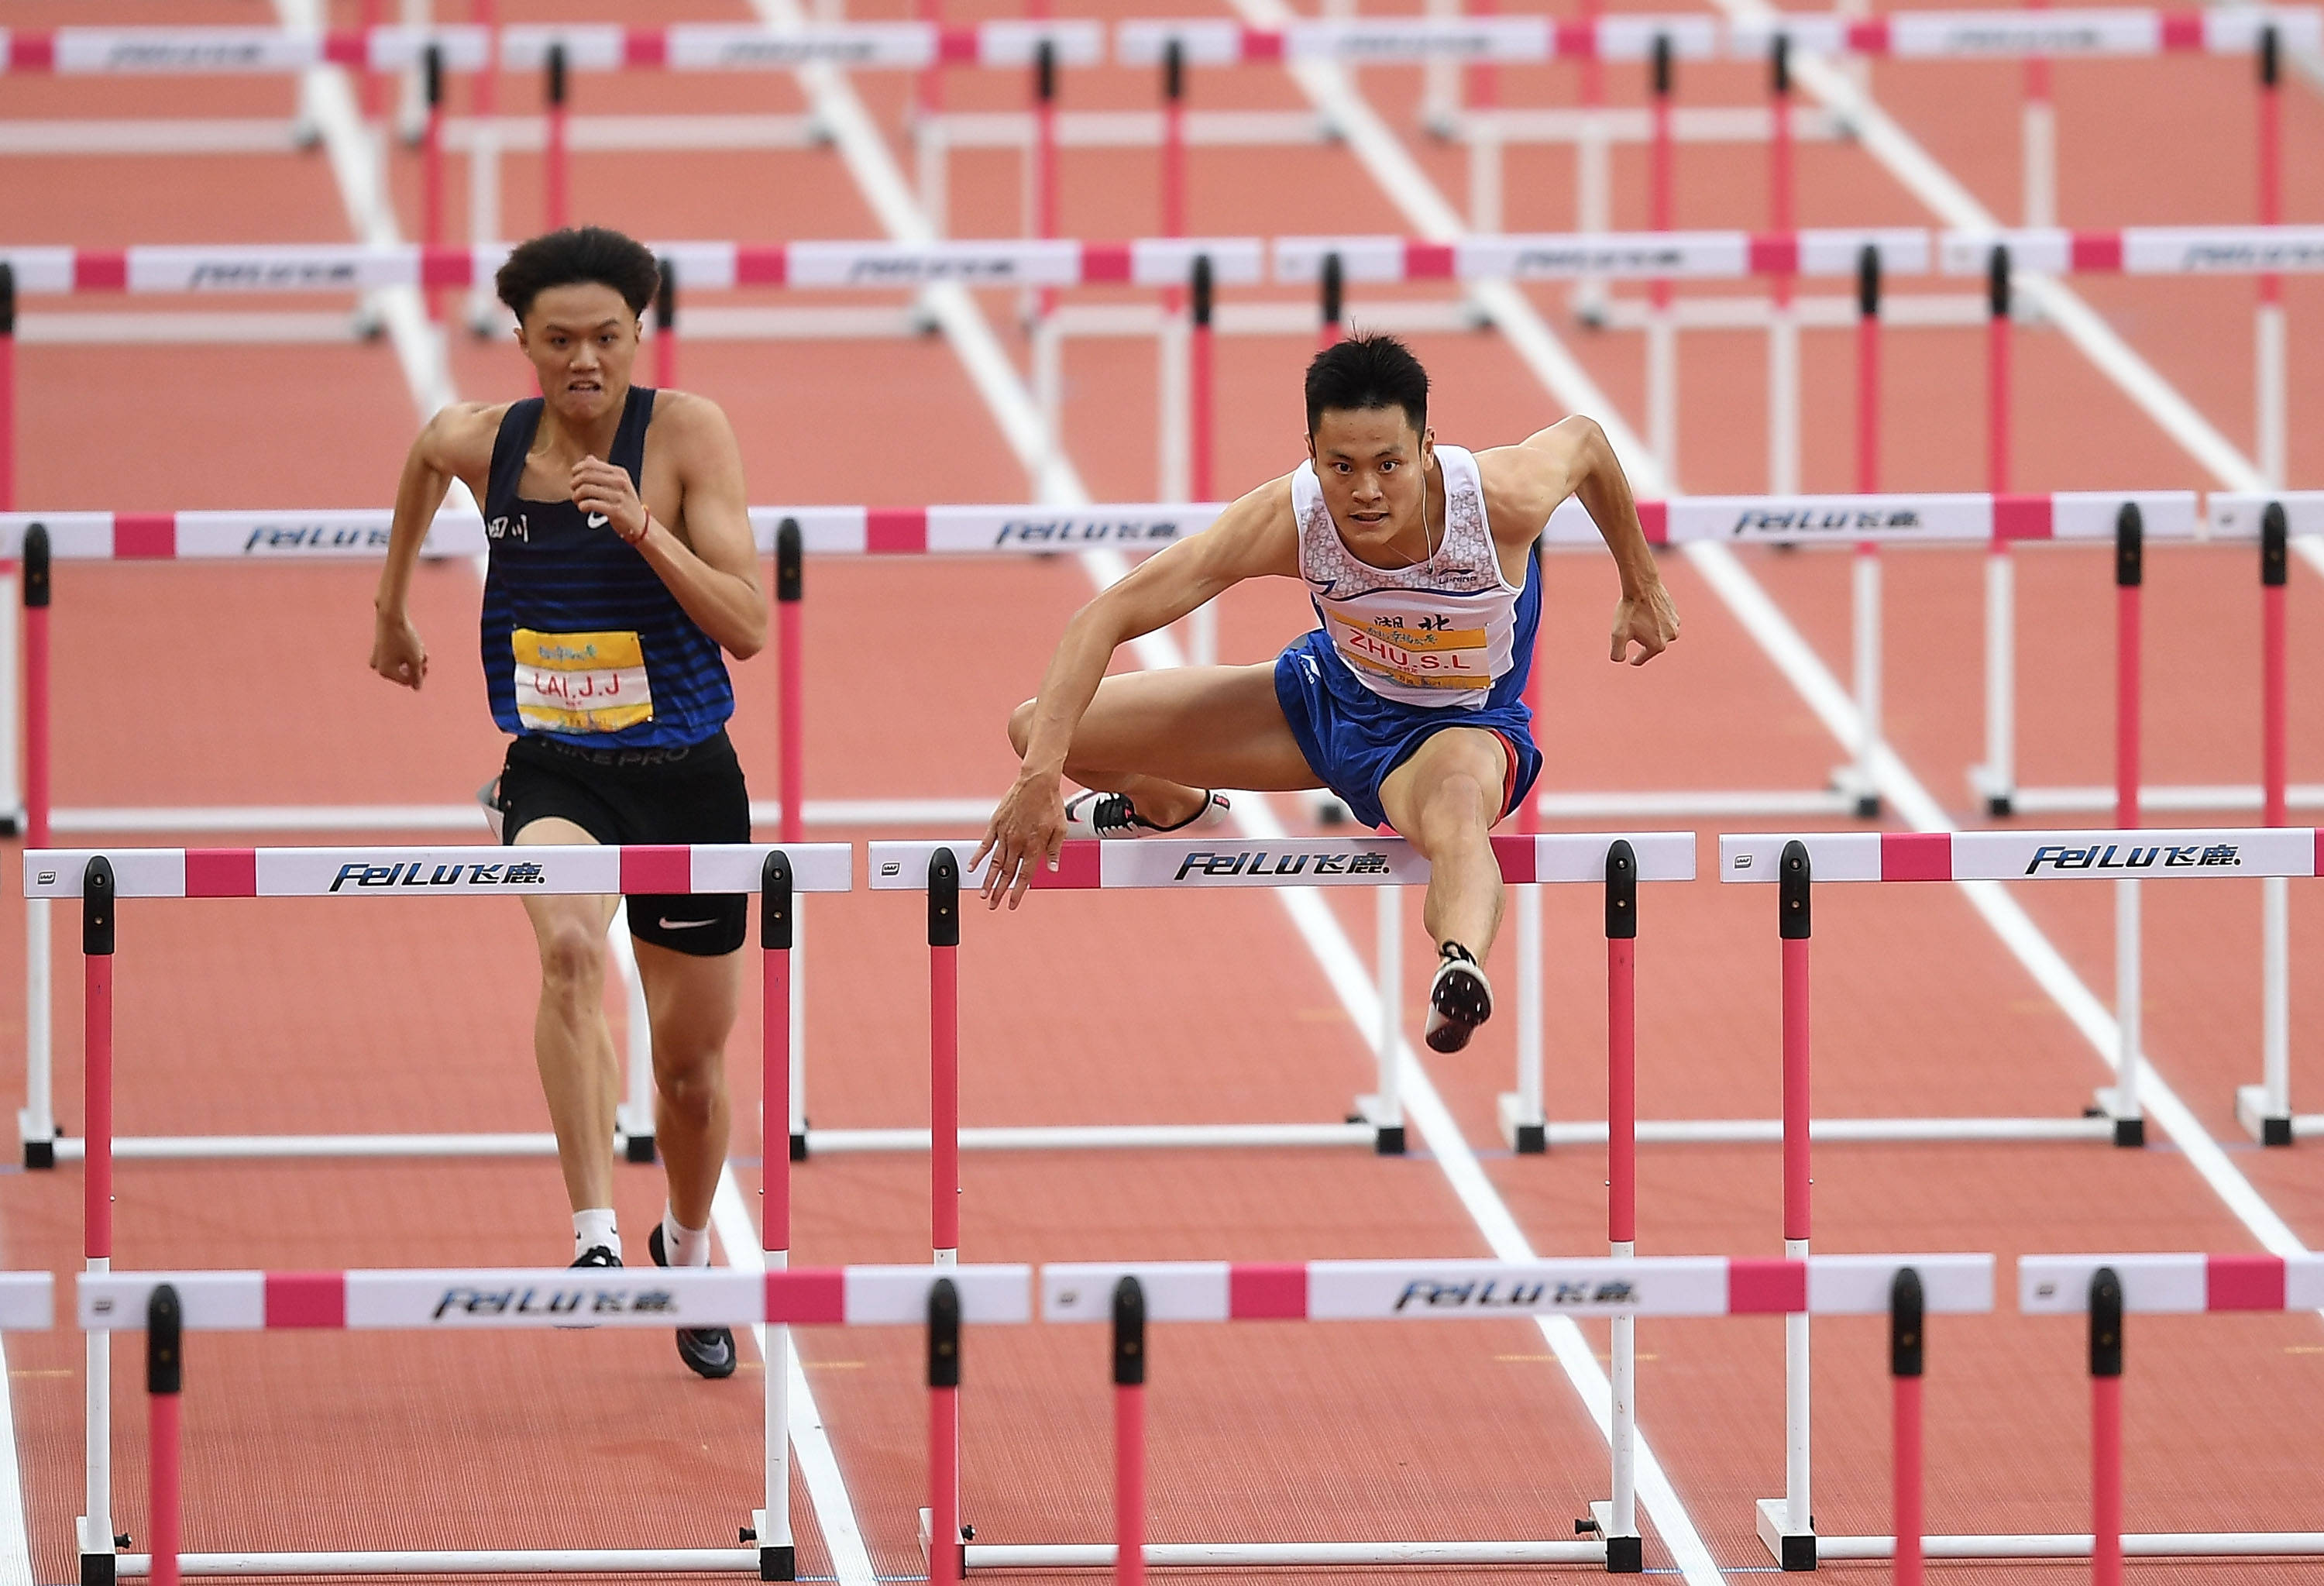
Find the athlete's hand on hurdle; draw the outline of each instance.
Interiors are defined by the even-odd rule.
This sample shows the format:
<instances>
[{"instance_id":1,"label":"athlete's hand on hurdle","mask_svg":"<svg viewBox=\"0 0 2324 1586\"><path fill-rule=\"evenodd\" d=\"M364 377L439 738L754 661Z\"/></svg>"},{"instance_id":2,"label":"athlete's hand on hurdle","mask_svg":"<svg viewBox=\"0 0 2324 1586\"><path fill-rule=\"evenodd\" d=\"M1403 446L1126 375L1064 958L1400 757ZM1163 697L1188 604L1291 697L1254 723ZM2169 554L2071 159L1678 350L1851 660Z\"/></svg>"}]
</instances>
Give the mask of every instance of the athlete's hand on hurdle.
<instances>
[{"instance_id":1,"label":"athlete's hand on hurdle","mask_svg":"<svg viewBox=\"0 0 2324 1586\"><path fill-rule=\"evenodd\" d=\"M422 686L427 669L426 646L406 614L381 612L376 616L374 641L370 661L371 669L385 678L417 691Z\"/></svg>"},{"instance_id":2,"label":"athlete's hand on hurdle","mask_svg":"<svg viewBox=\"0 0 2324 1586\"><path fill-rule=\"evenodd\" d=\"M1062 790L1056 776L1018 779L998 804L969 867L973 872L991 853L993 861L980 888L990 909L998 908L1005 893L1010 908L1016 909L1039 863L1056 870L1066 828Z\"/></svg>"},{"instance_id":3,"label":"athlete's hand on hurdle","mask_svg":"<svg viewBox=\"0 0 2324 1586\"><path fill-rule=\"evenodd\" d=\"M1666 588L1657 579L1634 595L1625 595L1618 604L1613 624L1610 659L1640 667L1669 646L1679 636L1681 622ZM1636 654L1629 653L1631 645L1638 647Z\"/></svg>"},{"instance_id":4,"label":"athlete's hand on hurdle","mask_svg":"<svg viewBox=\"0 0 2324 1586\"><path fill-rule=\"evenodd\" d=\"M646 536L650 524L648 513L627 471L603 459L586 456L573 466L570 477L572 501L586 512L604 520L624 542L634 546Z\"/></svg>"}]
</instances>

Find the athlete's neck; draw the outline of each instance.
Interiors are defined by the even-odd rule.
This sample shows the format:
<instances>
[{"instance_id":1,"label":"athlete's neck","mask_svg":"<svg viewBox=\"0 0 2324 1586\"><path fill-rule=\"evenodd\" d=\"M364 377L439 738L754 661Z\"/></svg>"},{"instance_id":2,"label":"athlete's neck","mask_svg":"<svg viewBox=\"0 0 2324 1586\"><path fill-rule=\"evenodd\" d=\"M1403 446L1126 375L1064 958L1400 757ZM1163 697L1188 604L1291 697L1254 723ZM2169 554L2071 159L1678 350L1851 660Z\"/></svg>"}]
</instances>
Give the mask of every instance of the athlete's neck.
<instances>
[{"instance_id":1,"label":"athlete's neck","mask_svg":"<svg viewBox=\"0 0 2324 1586\"><path fill-rule=\"evenodd\" d=\"M628 387L607 393L600 410L583 415L562 412L554 400L545 401L534 438L534 453L556 462L573 463L586 456L609 458L627 403Z\"/></svg>"}]
</instances>

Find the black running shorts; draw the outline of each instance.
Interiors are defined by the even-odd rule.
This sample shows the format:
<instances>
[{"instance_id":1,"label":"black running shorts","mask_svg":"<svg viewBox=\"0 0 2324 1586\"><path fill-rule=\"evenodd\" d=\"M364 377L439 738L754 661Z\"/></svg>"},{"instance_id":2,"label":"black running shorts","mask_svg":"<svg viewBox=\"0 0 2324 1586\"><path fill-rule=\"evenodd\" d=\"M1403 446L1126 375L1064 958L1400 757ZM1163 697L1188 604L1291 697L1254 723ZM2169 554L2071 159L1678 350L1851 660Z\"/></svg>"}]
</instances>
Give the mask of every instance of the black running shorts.
<instances>
[{"instance_id":1,"label":"black running shorts","mask_svg":"<svg viewBox=\"0 0 2324 1586\"><path fill-rule=\"evenodd\" d=\"M732 742L723 730L706 741L679 749L606 750L572 746L541 735L521 735L509 744L497 795L505 842L512 842L527 825L548 816L569 820L604 845L745 843L752 837L748 792ZM720 956L740 949L747 936L748 897L741 894L696 895L639 894L627 899L632 938L694 956Z\"/></svg>"}]
</instances>

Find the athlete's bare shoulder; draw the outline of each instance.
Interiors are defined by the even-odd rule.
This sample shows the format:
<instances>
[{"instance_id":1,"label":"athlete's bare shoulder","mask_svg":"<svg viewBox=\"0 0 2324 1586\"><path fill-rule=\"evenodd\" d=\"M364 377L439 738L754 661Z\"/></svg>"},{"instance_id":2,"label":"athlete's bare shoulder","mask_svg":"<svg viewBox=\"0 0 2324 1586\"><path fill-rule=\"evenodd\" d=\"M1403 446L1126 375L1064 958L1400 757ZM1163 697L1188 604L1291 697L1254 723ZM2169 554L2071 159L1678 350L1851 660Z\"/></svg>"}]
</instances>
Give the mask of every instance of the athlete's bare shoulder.
<instances>
[{"instance_id":1,"label":"athlete's bare shoulder","mask_svg":"<svg viewBox=\"0 0 2324 1586\"><path fill-rule=\"evenodd\" d=\"M1289 474L1259 485L1230 504L1197 540L1209 540L1220 570L1236 579L1267 576L1298 576L1297 525Z\"/></svg>"},{"instance_id":2,"label":"athlete's bare shoulder","mask_svg":"<svg viewBox=\"0 0 2324 1586\"><path fill-rule=\"evenodd\" d=\"M440 471L466 477L487 471L499 429L512 403L455 402L438 410L421 430L413 448L428 464Z\"/></svg>"}]
</instances>

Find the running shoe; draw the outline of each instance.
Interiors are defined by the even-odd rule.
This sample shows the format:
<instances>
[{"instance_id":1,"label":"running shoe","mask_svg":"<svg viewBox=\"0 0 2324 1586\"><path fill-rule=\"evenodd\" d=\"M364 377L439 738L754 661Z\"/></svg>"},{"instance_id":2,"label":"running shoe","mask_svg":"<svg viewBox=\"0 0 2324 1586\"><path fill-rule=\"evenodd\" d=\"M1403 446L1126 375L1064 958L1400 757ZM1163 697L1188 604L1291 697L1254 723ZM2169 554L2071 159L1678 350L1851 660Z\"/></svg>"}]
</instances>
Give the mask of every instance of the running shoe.
<instances>
[{"instance_id":1,"label":"running shoe","mask_svg":"<svg viewBox=\"0 0 2324 1586\"><path fill-rule=\"evenodd\" d=\"M1491 1017L1492 993L1483 971L1465 947L1447 942L1442 948L1443 958L1432 981L1424 1041L1434 1051L1450 1054L1464 1049L1476 1028Z\"/></svg>"},{"instance_id":2,"label":"running shoe","mask_svg":"<svg viewBox=\"0 0 2324 1586\"><path fill-rule=\"evenodd\" d=\"M1127 795L1087 790L1065 801L1066 836L1080 839L1122 839L1185 833L1223 823L1231 807L1229 799L1220 792L1205 790L1205 803L1186 819L1167 826L1155 825L1139 816Z\"/></svg>"},{"instance_id":3,"label":"running shoe","mask_svg":"<svg viewBox=\"0 0 2324 1586\"><path fill-rule=\"evenodd\" d=\"M724 1325L706 1328L678 1329L676 1333L678 1351L687 1366L704 1379L719 1379L731 1377L736 1369L737 1355L732 1331ZM648 1235L649 1253L656 1267L669 1267L661 1226L657 1222Z\"/></svg>"},{"instance_id":4,"label":"running shoe","mask_svg":"<svg viewBox=\"0 0 2324 1586\"><path fill-rule=\"evenodd\" d=\"M572 1268L621 1268L624 1263L608 1246L597 1245L589 1248L569 1264Z\"/></svg>"}]
</instances>

